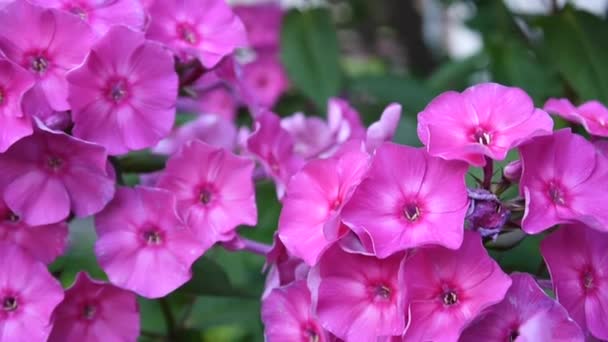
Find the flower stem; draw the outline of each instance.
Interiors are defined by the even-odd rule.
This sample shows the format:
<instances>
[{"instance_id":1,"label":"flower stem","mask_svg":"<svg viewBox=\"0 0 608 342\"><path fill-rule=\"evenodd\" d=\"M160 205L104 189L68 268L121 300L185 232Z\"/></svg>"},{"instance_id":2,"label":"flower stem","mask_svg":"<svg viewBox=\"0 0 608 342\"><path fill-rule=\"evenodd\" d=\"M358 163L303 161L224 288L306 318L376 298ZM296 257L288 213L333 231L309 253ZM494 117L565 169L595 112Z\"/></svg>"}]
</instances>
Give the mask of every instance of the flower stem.
<instances>
[{"instance_id":1,"label":"flower stem","mask_svg":"<svg viewBox=\"0 0 608 342\"><path fill-rule=\"evenodd\" d=\"M243 250L256 254L263 256L265 256L269 253L272 248L272 246L262 243L244 238L241 238L241 240L244 245Z\"/></svg>"},{"instance_id":2,"label":"flower stem","mask_svg":"<svg viewBox=\"0 0 608 342\"><path fill-rule=\"evenodd\" d=\"M174 336L176 336L176 321L174 316L170 307L170 305L166 298L160 298L159 301L163 315L165 319L166 326L168 335L172 341Z\"/></svg>"},{"instance_id":3,"label":"flower stem","mask_svg":"<svg viewBox=\"0 0 608 342\"><path fill-rule=\"evenodd\" d=\"M483 188L490 191L492 189L490 189L492 184L493 170L494 169L493 160L487 157L486 158L486 164L483 169L484 176L483 181L483 185L482 183Z\"/></svg>"}]
</instances>

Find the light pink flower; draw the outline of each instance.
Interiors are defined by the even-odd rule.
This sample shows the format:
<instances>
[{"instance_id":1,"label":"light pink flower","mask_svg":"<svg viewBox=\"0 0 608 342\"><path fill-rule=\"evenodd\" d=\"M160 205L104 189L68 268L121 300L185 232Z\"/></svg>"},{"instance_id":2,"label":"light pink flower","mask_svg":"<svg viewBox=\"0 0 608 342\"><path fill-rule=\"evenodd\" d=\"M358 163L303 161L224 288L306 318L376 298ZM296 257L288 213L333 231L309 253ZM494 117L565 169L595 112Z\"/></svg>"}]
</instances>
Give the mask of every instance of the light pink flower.
<instances>
[{"instance_id":1,"label":"light pink flower","mask_svg":"<svg viewBox=\"0 0 608 342\"><path fill-rule=\"evenodd\" d=\"M341 339L348 341L375 341L377 337L401 335L406 327L405 312L407 308L405 304L406 296L405 285L402 281L403 272L402 263L405 253L397 253L385 259L379 259L373 256L347 253L336 243L323 254L318 264L310 271L308 281L312 296L313 306L323 327Z\"/></svg>"},{"instance_id":2,"label":"light pink flower","mask_svg":"<svg viewBox=\"0 0 608 342\"><path fill-rule=\"evenodd\" d=\"M559 99L551 98L544 104L544 110L550 113L556 114L567 120L581 125L592 135L608 137L608 109L604 105L597 101L587 101L576 108L567 98Z\"/></svg>"},{"instance_id":3,"label":"light pink flower","mask_svg":"<svg viewBox=\"0 0 608 342\"><path fill-rule=\"evenodd\" d=\"M397 129L401 115L402 108L400 104L392 103L383 112L379 120L373 123L368 127L366 137L366 146L368 151L371 152L375 151L384 141L391 141Z\"/></svg>"},{"instance_id":4,"label":"light pink flower","mask_svg":"<svg viewBox=\"0 0 608 342\"><path fill-rule=\"evenodd\" d=\"M457 161L447 161L430 155L424 150L387 142L377 149L367 176L361 183L344 209L342 219L363 241L366 234L371 238L376 255L382 259L397 251L429 244L437 244L456 250L462 242L464 219L467 209L468 200L465 183L465 177L468 167L465 163Z\"/></svg>"},{"instance_id":5,"label":"light pink flower","mask_svg":"<svg viewBox=\"0 0 608 342\"><path fill-rule=\"evenodd\" d=\"M527 233L534 234L549 228L555 224L581 222L593 228L604 231L608 231L608 203L605 199L605 195L608 191L608 160L597 152L593 145L582 137L572 133L567 129L562 129L549 136L535 138L520 148L520 153L522 164L522 174L520 182L520 194L525 198L526 206L524 216L522 220L522 227Z\"/></svg>"},{"instance_id":6,"label":"light pink flower","mask_svg":"<svg viewBox=\"0 0 608 342\"><path fill-rule=\"evenodd\" d=\"M255 99L258 105L267 108L273 107L283 93L287 90L289 83L286 73L277 55L266 53L257 53L256 59L253 61L244 65L242 72L242 82L244 87L247 87Z\"/></svg>"},{"instance_id":7,"label":"light pink flower","mask_svg":"<svg viewBox=\"0 0 608 342\"><path fill-rule=\"evenodd\" d=\"M174 122L177 97L178 78L174 68L173 58L161 45L145 40L143 33L133 31L123 26L115 26L94 45L84 64L69 74L70 90L69 101L71 105L74 124L73 132L75 136L100 144L107 148L109 154L114 155L153 146L170 132Z\"/></svg>"},{"instance_id":8,"label":"light pink flower","mask_svg":"<svg viewBox=\"0 0 608 342\"><path fill-rule=\"evenodd\" d=\"M317 116L307 116L303 113L298 112L286 117L282 118L280 123L281 127L291 135L294 142L294 153L305 159L311 159L322 155L325 151L334 147L335 141L333 132L331 132L326 121Z\"/></svg>"},{"instance_id":9,"label":"light pink flower","mask_svg":"<svg viewBox=\"0 0 608 342\"><path fill-rule=\"evenodd\" d=\"M230 121L234 120L236 116L238 107L238 103L233 92L227 86L215 84L211 86L206 85L202 82L196 82L191 89L195 97L179 97L177 106L179 111L205 115L216 115Z\"/></svg>"},{"instance_id":10,"label":"light pink flower","mask_svg":"<svg viewBox=\"0 0 608 342\"><path fill-rule=\"evenodd\" d=\"M159 187L169 190L176 195L178 211L205 246L209 247L218 241L227 241L234 237L235 230L238 225L244 224L254 226L257 222L257 211L253 181L252 177L254 165L252 160L239 157L224 149L211 146L199 141L190 141L183 146L181 150L168 160L166 168L158 183Z\"/></svg>"},{"instance_id":11,"label":"light pink flower","mask_svg":"<svg viewBox=\"0 0 608 342\"><path fill-rule=\"evenodd\" d=\"M511 285L511 280L489 256L483 246L479 234L466 230L462 245L459 250L451 250L437 246L427 247L418 249L405 262L404 282L407 291L410 308L411 322L404 336L404 341L428 341L441 342L456 341L465 327L484 309L501 301Z\"/></svg>"},{"instance_id":12,"label":"light pink flower","mask_svg":"<svg viewBox=\"0 0 608 342\"><path fill-rule=\"evenodd\" d=\"M265 337L267 342L282 342L286 341L299 342L326 342L331 341L328 335L320 325L312 310L310 293L307 287L305 280L299 280L287 286L274 289L266 298L262 300L262 321L265 327Z\"/></svg>"},{"instance_id":13,"label":"light pink flower","mask_svg":"<svg viewBox=\"0 0 608 342\"><path fill-rule=\"evenodd\" d=\"M87 273L81 271L76 277L74 284L66 290L64 301L56 308L54 315L54 326L49 339L50 342L96 342L100 341L109 342L135 341L139 335L140 329L139 311L135 294L129 291L124 290L107 283L91 279Z\"/></svg>"},{"instance_id":14,"label":"light pink flower","mask_svg":"<svg viewBox=\"0 0 608 342\"><path fill-rule=\"evenodd\" d=\"M146 12L140 0L29 0L35 4L43 7L58 8L78 16L82 20L88 23L96 34L101 38L113 25L124 25L136 30L143 31L146 21Z\"/></svg>"},{"instance_id":15,"label":"light pink flower","mask_svg":"<svg viewBox=\"0 0 608 342\"><path fill-rule=\"evenodd\" d=\"M221 116L213 115L202 115L196 119L177 128L166 138L160 141L152 150L154 153L167 155L171 155L178 151L184 144L191 140L196 139L204 142L212 146L223 148L230 151L234 149L236 145L237 131L236 127L233 122L227 120Z\"/></svg>"},{"instance_id":16,"label":"light pink flower","mask_svg":"<svg viewBox=\"0 0 608 342\"><path fill-rule=\"evenodd\" d=\"M166 190L142 187L118 189L115 199L94 219L98 238L95 245L95 251L99 264L106 273L111 283L119 287L133 291L142 296L149 298L163 297L188 281L191 277L190 268L193 262L201 256L205 249L197 240L189 227L185 225L177 213L175 196Z\"/></svg>"},{"instance_id":17,"label":"light pink flower","mask_svg":"<svg viewBox=\"0 0 608 342\"><path fill-rule=\"evenodd\" d=\"M484 166L486 157L496 160L503 160L510 150L533 136L551 133L553 126L553 122L548 114L535 108L531 98L521 89L514 87L508 87L493 83L483 83L471 87L460 93L453 91L445 92L434 99L418 116L418 136L431 155L450 160L463 160L475 166Z\"/></svg>"},{"instance_id":18,"label":"light pink flower","mask_svg":"<svg viewBox=\"0 0 608 342\"><path fill-rule=\"evenodd\" d=\"M0 198L0 240L8 244L19 246L30 255L36 259L46 264L49 264L65 251L68 235L68 227L65 222L33 227L26 224L6 206Z\"/></svg>"},{"instance_id":19,"label":"light pink flower","mask_svg":"<svg viewBox=\"0 0 608 342\"><path fill-rule=\"evenodd\" d=\"M74 16L56 9L46 9L32 5L27 1L15 1L0 11L0 52L4 53L6 57L30 72L36 79L36 87L40 87L45 96L44 100L55 110L62 111L70 109L67 99L68 95L68 86L65 75L69 70L81 64L88 53L93 42L93 34L88 25Z\"/></svg>"},{"instance_id":20,"label":"light pink flower","mask_svg":"<svg viewBox=\"0 0 608 342\"><path fill-rule=\"evenodd\" d=\"M22 111L21 103L24 93L32 87L34 83L33 77L26 71L17 65L7 60L4 60L0 55L0 153L5 151L15 142L24 137L32 134L33 130L31 120Z\"/></svg>"},{"instance_id":21,"label":"light pink flower","mask_svg":"<svg viewBox=\"0 0 608 342\"><path fill-rule=\"evenodd\" d=\"M51 316L55 308L62 300L64 296L62 287L49 273L43 263L37 261L20 248L10 244L0 244L0 251L0 314L0 342L21 342L46 341L51 330L52 326Z\"/></svg>"},{"instance_id":22,"label":"light pink flower","mask_svg":"<svg viewBox=\"0 0 608 342\"><path fill-rule=\"evenodd\" d=\"M585 338L580 328L569 316L567 311L559 304L545 294L531 275L523 273L516 273L511 275L512 283L503 301L485 310L462 334L460 341L523 341L585 342Z\"/></svg>"},{"instance_id":23,"label":"light pink flower","mask_svg":"<svg viewBox=\"0 0 608 342\"><path fill-rule=\"evenodd\" d=\"M184 0L182 1L155 1L149 9L151 18L150 25L147 32L147 38L162 42L171 48L177 56L184 60L194 57L198 58L207 69L214 66L225 56L232 54L235 48L247 46L247 38L245 28L242 22L233 12L224 0Z\"/></svg>"},{"instance_id":24,"label":"light pink flower","mask_svg":"<svg viewBox=\"0 0 608 342\"><path fill-rule=\"evenodd\" d=\"M345 100L338 98L330 98L328 101L327 115L329 128L334 135L337 143L339 144L349 139L365 139L366 132L358 112Z\"/></svg>"},{"instance_id":25,"label":"light pink flower","mask_svg":"<svg viewBox=\"0 0 608 342\"><path fill-rule=\"evenodd\" d=\"M608 340L608 260L605 247L608 246L608 233L599 232L580 224L564 225L563 226L543 240L540 248L549 270L557 300L567 309L571 316L584 330L589 332L598 339Z\"/></svg>"},{"instance_id":26,"label":"light pink flower","mask_svg":"<svg viewBox=\"0 0 608 342\"><path fill-rule=\"evenodd\" d=\"M283 11L276 3L268 2L270 3L264 3L248 5L241 5L234 7L234 11L242 21L246 29L249 42L252 47L256 49L261 49L275 51L279 48Z\"/></svg>"},{"instance_id":27,"label":"light pink flower","mask_svg":"<svg viewBox=\"0 0 608 342\"><path fill-rule=\"evenodd\" d=\"M255 130L246 141L247 149L251 154L255 155L262 164L265 170L274 179L279 199L283 196L287 184L292 175L298 171L304 163L303 159L294 153L294 142L292 137L286 130L281 127L281 123L279 117L275 114L271 112L262 112L256 119L255 126Z\"/></svg>"},{"instance_id":28,"label":"light pink flower","mask_svg":"<svg viewBox=\"0 0 608 342\"><path fill-rule=\"evenodd\" d=\"M66 219L71 211L80 218L99 212L114 196L114 180L107 172L106 165L107 155L104 148L72 137L62 132L54 132L43 127L36 130L33 135L25 138L12 145L6 153L0 155L0 167L3 171L0 175L0 183L3 189L3 198L9 208L27 224L34 226L55 223Z\"/></svg>"},{"instance_id":29,"label":"light pink flower","mask_svg":"<svg viewBox=\"0 0 608 342\"><path fill-rule=\"evenodd\" d=\"M310 265L316 264L319 256L332 242L348 232L348 228L343 225L341 219L341 211L352 195L355 189L365 174L369 164L369 156L362 148L361 142L355 143L337 155L327 159L316 159L309 162L297 173L292 177L288 185L279 220L278 230L280 239L292 254L303 259Z\"/></svg>"}]
</instances>

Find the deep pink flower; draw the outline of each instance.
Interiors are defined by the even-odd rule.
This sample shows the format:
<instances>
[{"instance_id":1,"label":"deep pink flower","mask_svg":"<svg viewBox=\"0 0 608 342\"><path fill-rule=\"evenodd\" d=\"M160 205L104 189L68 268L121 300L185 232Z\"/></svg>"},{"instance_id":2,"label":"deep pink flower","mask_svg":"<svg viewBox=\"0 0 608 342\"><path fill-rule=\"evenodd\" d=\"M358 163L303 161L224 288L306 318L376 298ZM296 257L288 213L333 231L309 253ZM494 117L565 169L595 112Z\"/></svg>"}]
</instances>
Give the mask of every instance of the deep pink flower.
<instances>
[{"instance_id":1,"label":"deep pink flower","mask_svg":"<svg viewBox=\"0 0 608 342\"><path fill-rule=\"evenodd\" d=\"M136 30L143 31L146 20L146 12L140 0L29 0L35 4L43 7L58 8L78 16L82 20L88 23L99 37L103 36L113 25L124 25Z\"/></svg>"},{"instance_id":2,"label":"deep pink flower","mask_svg":"<svg viewBox=\"0 0 608 342\"><path fill-rule=\"evenodd\" d=\"M520 184L520 194L525 197L526 205L524 216L522 220L522 227L527 233L534 234L549 228L555 224L581 222L604 232L608 230L608 203L605 199L605 195L608 191L608 160L597 152L593 145L582 137L572 133L566 128L548 136L534 138L519 149L522 163L522 174Z\"/></svg>"},{"instance_id":3,"label":"deep pink flower","mask_svg":"<svg viewBox=\"0 0 608 342\"><path fill-rule=\"evenodd\" d=\"M265 326L265 337L267 342L282 342L286 341L295 342L326 342L331 341L328 335L320 325L312 310L310 293L307 287L305 280L299 280L287 286L274 289L266 298L262 300L262 321Z\"/></svg>"},{"instance_id":4,"label":"deep pink flower","mask_svg":"<svg viewBox=\"0 0 608 342\"><path fill-rule=\"evenodd\" d=\"M54 110L61 111L70 109L67 99L68 95L68 86L65 76L66 72L82 63L88 53L93 42L93 33L86 23L74 16L56 9L47 9L32 5L27 1L15 1L0 11L0 51L4 53L6 57L30 72L36 79L36 87L40 87L45 96L45 100Z\"/></svg>"},{"instance_id":5,"label":"deep pink flower","mask_svg":"<svg viewBox=\"0 0 608 342\"><path fill-rule=\"evenodd\" d=\"M312 296L313 306L323 327L341 339L348 341L375 341L377 337L401 335L406 327L405 313L406 309L405 303L406 297L405 285L402 280L404 253L397 253L385 259L379 259L373 256L347 253L336 243L323 254L318 264L310 271L308 281Z\"/></svg>"},{"instance_id":6,"label":"deep pink flower","mask_svg":"<svg viewBox=\"0 0 608 342\"><path fill-rule=\"evenodd\" d=\"M21 103L24 114L31 118L36 118L41 121L44 125L53 130L62 131L67 131L72 124L71 116L71 112L67 110L57 111L53 109L47 101L43 89L40 87L35 87L26 92Z\"/></svg>"},{"instance_id":7,"label":"deep pink flower","mask_svg":"<svg viewBox=\"0 0 608 342\"><path fill-rule=\"evenodd\" d=\"M467 211L468 200L465 183L465 175L468 167L465 163L457 161L447 161L430 155L424 150L387 142L378 148L367 176L361 183L343 210L343 221L363 239L368 233L378 257L383 258L397 251L428 244L437 244L453 249L458 248L462 242L464 218Z\"/></svg>"},{"instance_id":8,"label":"deep pink flower","mask_svg":"<svg viewBox=\"0 0 608 342\"><path fill-rule=\"evenodd\" d=\"M204 248L197 240L189 227L185 225L177 213L175 196L166 190L142 187L135 188L119 188L114 199L95 219L95 227L99 238L96 242L95 251L99 263L108 276L111 283L119 287L131 290L140 295L149 298L163 297L176 289L191 278L190 266L204 252Z\"/></svg>"},{"instance_id":9,"label":"deep pink flower","mask_svg":"<svg viewBox=\"0 0 608 342\"><path fill-rule=\"evenodd\" d=\"M169 133L174 123L178 81L171 55L159 44L145 40L143 33L133 31L123 26L115 26L94 45L84 64L69 74L70 90L69 101L71 105L74 124L73 132L75 136L100 144L107 148L109 154L115 155L152 146Z\"/></svg>"},{"instance_id":10,"label":"deep pink flower","mask_svg":"<svg viewBox=\"0 0 608 342\"><path fill-rule=\"evenodd\" d=\"M257 53L256 59L253 61L244 65L242 73L242 83L245 88L246 86L255 99L258 105L267 108L273 107L283 93L287 90L289 83L286 73L277 55L266 53Z\"/></svg>"},{"instance_id":11,"label":"deep pink flower","mask_svg":"<svg viewBox=\"0 0 608 342\"><path fill-rule=\"evenodd\" d=\"M316 264L319 256L331 243L348 231L341 221L341 213L342 209L367 171L369 156L362 148L361 142L353 144L336 156L326 159L316 159L309 162L297 173L292 177L288 185L279 220L278 230L280 239L292 254L303 259L310 265Z\"/></svg>"},{"instance_id":12,"label":"deep pink flower","mask_svg":"<svg viewBox=\"0 0 608 342\"><path fill-rule=\"evenodd\" d=\"M50 342L96 342L100 341L109 342L135 341L139 335L140 325L139 311L135 294L129 291L124 290L107 283L91 279L87 273L79 272L76 277L74 284L66 290L64 300L57 308L54 314L54 326L49 339Z\"/></svg>"},{"instance_id":13,"label":"deep pink flower","mask_svg":"<svg viewBox=\"0 0 608 342\"><path fill-rule=\"evenodd\" d=\"M278 234L275 233L274 238L273 245L270 251L266 256L266 261L264 269L268 269L264 290L262 298L266 298L270 294L273 289L290 284L298 280L306 279L310 267L301 259L290 254L278 237Z\"/></svg>"},{"instance_id":14,"label":"deep pink flower","mask_svg":"<svg viewBox=\"0 0 608 342\"><path fill-rule=\"evenodd\" d=\"M391 141L397 129L401 115L402 108L400 104L392 103L383 112L379 120L373 123L368 127L366 137L366 146L368 151L371 152L377 148L385 141Z\"/></svg>"},{"instance_id":15,"label":"deep pink flower","mask_svg":"<svg viewBox=\"0 0 608 342\"><path fill-rule=\"evenodd\" d=\"M6 206L0 198L0 240L9 244L18 246L34 258L46 264L50 264L53 260L64 252L67 244L68 232L68 226L66 222L33 227L26 224Z\"/></svg>"},{"instance_id":16,"label":"deep pink flower","mask_svg":"<svg viewBox=\"0 0 608 342\"><path fill-rule=\"evenodd\" d=\"M300 169L304 162L302 158L294 154L294 142L292 137L286 130L281 127L281 123L279 117L275 114L271 112L262 112L256 119L255 130L249 137L246 143L248 151L257 157L264 167L265 171L274 179L279 199L284 195L285 187L292 175Z\"/></svg>"},{"instance_id":17,"label":"deep pink flower","mask_svg":"<svg viewBox=\"0 0 608 342\"><path fill-rule=\"evenodd\" d=\"M569 121L582 125L590 134L598 136L608 137L608 109L604 105L597 101L588 101L576 107L567 99L559 99L551 98L544 104L544 110L550 113L556 114Z\"/></svg>"},{"instance_id":18,"label":"deep pink flower","mask_svg":"<svg viewBox=\"0 0 608 342\"><path fill-rule=\"evenodd\" d=\"M282 23L283 11L276 3L262 3L250 5L241 5L234 7L234 11L242 21L246 29L249 42L252 47L256 49L264 49L275 50L279 47L281 27Z\"/></svg>"},{"instance_id":19,"label":"deep pink flower","mask_svg":"<svg viewBox=\"0 0 608 342\"><path fill-rule=\"evenodd\" d=\"M503 301L485 310L462 334L460 341L531 341L580 342L586 341L579 326L569 316L567 311L559 304L545 294L531 275L523 273L516 273L511 275L512 283Z\"/></svg>"},{"instance_id":20,"label":"deep pink flower","mask_svg":"<svg viewBox=\"0 0 608 342\"><path fill-rule=\"evenodd\" d=\"M254 226L257 222L257 211L253 181L252 177L254 165L252 160L239 157L224 149L211 146L199 141L190 141L184 145L180 151L168 160L165 170L158 183L159 187L167 189L174 193L177 199L178 211L205 246L210 246L219 241L229 241L234 235L235 230L238 225L244 224Z\"/></svg>"},{"instance_id":21,"label":"deep pink flower","mask_svg":"<svg viewBox=\"0 0 608 342\"><path fill-rule=\"evenodd\" d=\"M562 227L543 240L540 248L549 270L557 300L567 309L571 316L584 330L589 332L598 339L608 340L608 260L605 247L608 246L608 233L599 232L580 224L564 225Z\"/></svg>"},{"instance_id":22,"label":"deep pink flower","mask_svg":"<svg viewBox=\"0 0 608 342\"><path fill-rule=\"evenodd\" d=\"M54 309L62 300L64 296L62 287L49 273L43 263L37 261L26 253L20 248L11 244L0 244L0 299L0 342L21 342L46 341L52 327L51 315Z\"/></svg>"},{"instance_id":23,"label":"deep pink flower","mask_svg":"<svg viewBox=\"0 0 608 342\"><path fill-rule=\"evenodd\" d=\"M456 341L464 328L484 309L501 301L504 297L511 284L511 280L490 257L482 244L479 234L466 230L462 246L456 251L437 246L421 248L405 261L404 283L407 289L410 308L411 322L404 336L404 341L430 341L441 342Z\"/></svg>"},{"instance_id":24,"label":"deep pink flower","mask_svg":"<svg viewBox=\"0 0 608 342\"><path fill-rule=\"evenodd\" d=\"M551 133L553 126L553 122L548 114L535 108L531 98L521 89L514 87L508 87L493 83L484 83L470 87L462 93L449 91L437 96L418 116L418 136L431 155L450 160L462 160L476 166L485 166L485 157L502 161L510 150L533 136Z\"/></svg>"},{"instance_id":25,"label":"deep pink flower","mask_svg":"<svg viewBox=\"0 0 608 342\"><path fill-rule=\"evenodd\" d=\"M0 57L0 153L5 152L13 143L22 138L29 135L33 132L31 120L22 111L21 103L24 93L32 87L34 83L33 77L25 70L13 63Z\"/></svg>"},{"instance_id":26,"label":"deep pink flower","mask_svg":"<svg viewBox=\"0 0 608 342\"><path fill-rule=\"evenodd\" d=\"M0 155L0 167L3 171L0 175L0 183L3 188L3 198L9 208L26 223L33 226L55 223L66 219L71 211L78 217L85 217L100 211L114 196L114 180L107 172L106 165L107 155L104 148L72 137L62 132L54 132L43 127L36 130L33 135L25 138L12 145L6 153Z\"/></svg>"},{"instance_id":27,"label":"deep pink flower","mask_svg":"<svg viewBox=\"0 0 608 342\"><path fill-rule=\"evenodd\" d=\"M212 146L221 147L230 151L234 149L236 145L237 131L236 127L233 122L227 120L221 116L213 115L202 115L196 119L177 128L166 138L160 141L152 150L155 153L160 154L171 155L178 151L181 147L190 140L196 139L204 142Z\"/></svg>"},{"instance_id":28,"label":"deep pink flower","mask_svg":"<svg viewBox=\"0 0 608 342\"><path fill-rule=\"evenodd\" d=\"M214 66L225 56L232 54L235 49L247 45L247 37L244 25L224 0L185 0L181 1L155 1L149 9L151 17L150 25L147 32L147 38L160 41L170 47L181 59L186 60L192 57L197 57L206 68L210 68Z\"/></svg>"}]
</instances>

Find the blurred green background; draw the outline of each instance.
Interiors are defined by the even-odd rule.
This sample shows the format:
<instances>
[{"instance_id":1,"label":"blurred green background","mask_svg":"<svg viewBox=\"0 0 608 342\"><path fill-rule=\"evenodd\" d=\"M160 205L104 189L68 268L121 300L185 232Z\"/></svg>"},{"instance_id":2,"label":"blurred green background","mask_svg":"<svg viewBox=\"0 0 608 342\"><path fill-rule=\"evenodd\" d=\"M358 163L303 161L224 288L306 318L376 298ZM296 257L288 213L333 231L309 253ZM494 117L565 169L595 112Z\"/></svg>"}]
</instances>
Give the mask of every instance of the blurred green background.
<instances>
[{"instance_id":1,"label":"blurred green background","mask_svg":"<svg viewBox=\"0 0 608 342\"><path fill-rule=\"evenodd\" d=\"M303 10L291 9L283 21L281 57L292 83L290 91L281 98L275 110L281 116L303 111L310 115L325 115L327 98L337 95L348 99L360 112L365 123L375 121L385 106L392 101L402 104L404 112L395 140L403 144L420 145L416 133L416 115L434 97L445 90L461 90L477 82L492 81L524 88L540 107L548 97L568 97L576 103L594 98L608 104L608 23L605 18L605 1L577 1L577 6L561 1L508 1L509 7L504 1L465 1L349 0L329 2L320 7L308 7ZM168 341L263 341L263 327L259 319L260 297L264 282L262 257L241 252L228 252L216 246L195 264L193 280L178 291L161 301L140 300L142 323L142 341L163 341L170 328L176 332ZM96 278L105 278L92 253L94 234L91 221L74 221L71 226L71 246L69 252L52 265L52 269L65 286L71 284L77 271L85 268ZM246 237L271 244L280 209L272 183L264 182L257 185L259 224L256 228L243 228L239 231ZM525 239L509 252L491 251L506 271L537 272L542 263L538 250L539 236ZM167 320L167 311L172 311L173 320ZM127 181L136 182L136 177L130 176ZM299 1L309 6L313 1Z\"/></svg>"}]
</instances>

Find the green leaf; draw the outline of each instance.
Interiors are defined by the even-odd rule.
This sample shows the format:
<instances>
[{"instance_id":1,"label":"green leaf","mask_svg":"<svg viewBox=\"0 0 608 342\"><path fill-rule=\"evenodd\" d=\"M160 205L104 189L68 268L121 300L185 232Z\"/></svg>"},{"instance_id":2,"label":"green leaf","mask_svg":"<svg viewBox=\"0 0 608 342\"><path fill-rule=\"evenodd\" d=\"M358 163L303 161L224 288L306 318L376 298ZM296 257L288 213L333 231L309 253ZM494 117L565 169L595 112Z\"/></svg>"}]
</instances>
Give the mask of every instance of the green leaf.
<instances>
[{"instance_id":1,"label":"green leaf","mask_svg":"<svg viewBox=\"0 0 608 342\"><path fill-rule=\"evenodd\" d=\"M281 54L283 63L291 81L306 95L312 99L320 108L325 108L328 97L338 95L341 87L341 72L339 62L339 54L337 36L328 10L323 8L304 11L291 11L285 16L282 29L282 35Z\"/></svg>"},{"instance_id":2,"label":"green leaf","mask_svg":"<svg viewBox=\"0 0 608 342\"><path fill-rule=\"evenodd\" d=\"M540 47L539 51L547 61L556 67L578 96L580 101L595 99L608 103L608 48L608 22L588 13L576 10L568 6L562 11L556 15L540 19L537 23L543 28L544 36L544 42Z\"/></svg>"},{"instance_id":3,"label":"green leaf","mask_svg":"<svg viewBox=\"0 0 608 342\"><path fill-rule=\"evenodd\" d=\"M238 288L232 285L232 282L222 267L210 257L204 256L195 262L192 269L193 275L191 280L179 289L179 292L199 296L237 297L257 298L259 294L253 292L246 288Z\"/></svg>"},{"instance_id":4,"label":"green leaf","mask_svg":"<svg viewBox=\"0 0 608 342\"><path fill-rule=\"evenodd\" d=\"M449 90L462 90L470 85L471 77L474 73L484 69L488 62L487 57L483 54L479 54L462 60L448 61L440 65L427 80L426 83L430 88L438 92L441 92Z\"/></svg>"},{"instance_id":5,"label":"green leaf","mask_svg":"<svg viewBox=\"0 0 608 342\"><path fill-rule=\"evenodd\" d=\"M411 78L393 75L378 75L357 77L350 80L350 90L353 94L353 98L360 101L375 102L386 105L392 102L396 102L401 104L406 112L416 113L422 110L426 105L437 93L432 90L419 80Z\"/></svg>"},{"instance_id":6,"label":"green leaf","mask_svg":"<svg viewBox=\"0 0 608 342\"><path fill-rule=\"evenodd\" d=\"M520 243L515 247L507 251L491 251L491 255L495 258L502 268L508 273L517 271L522 272L526 272L536 274L543 262L539 247L543 234L528 236Z\"/></svg>"}]
</instances>

